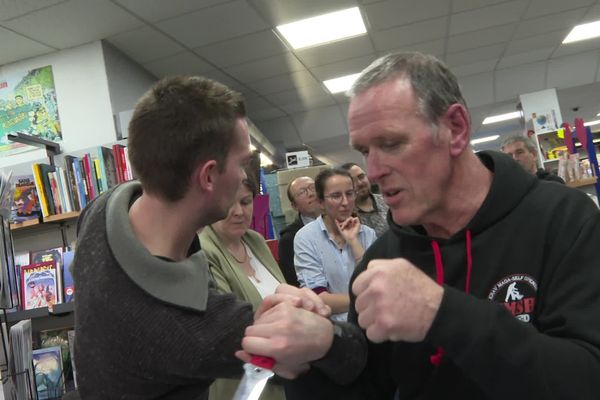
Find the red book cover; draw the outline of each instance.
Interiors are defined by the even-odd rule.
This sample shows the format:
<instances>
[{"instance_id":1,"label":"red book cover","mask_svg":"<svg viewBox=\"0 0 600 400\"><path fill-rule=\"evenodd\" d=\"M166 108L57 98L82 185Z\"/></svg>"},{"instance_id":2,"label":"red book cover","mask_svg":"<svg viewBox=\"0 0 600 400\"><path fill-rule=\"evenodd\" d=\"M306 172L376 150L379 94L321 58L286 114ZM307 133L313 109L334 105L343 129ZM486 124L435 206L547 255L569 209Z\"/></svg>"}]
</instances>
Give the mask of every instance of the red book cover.
<instances>
[{"instance_id":1,"label":"red book cover","mask_svg":"<svg viewBox=\"0 0 600 400\"><path fill-rule=\"evenodd\" d=\"M87 188L88 186L90 200L93 200L97 195L96 188L95 190L95 185L93 183L91 173L95 173L92 166L91 166L89 154L85 154L83 158L84 169L85 175L85 179L87 183Z\"/></svg>"},{"instance_id":2,"label":"red book cover","mask_svg":"<svg viewBox=\"0 0 600 400\"><path fill-rule=\"evenodd\" d=\"M129 179L128 167L127 166L125 151L125 146L121 145L119 145L120 159L121 163L121 167L124 181L128 181Z\"/></svg>"},{"instance_id":3,"label":"red book cover","mask_svg":"<svg viewBox=\"0 0 600 400\"><path fill-rule=\"evenodd\" d=\"M115 168L117 173L117 177L118 183L120 183L124 182L122 165L121 156L121 155L118 144L113 144L112 149L114 157Z\"/></svg>"}]
</instances>

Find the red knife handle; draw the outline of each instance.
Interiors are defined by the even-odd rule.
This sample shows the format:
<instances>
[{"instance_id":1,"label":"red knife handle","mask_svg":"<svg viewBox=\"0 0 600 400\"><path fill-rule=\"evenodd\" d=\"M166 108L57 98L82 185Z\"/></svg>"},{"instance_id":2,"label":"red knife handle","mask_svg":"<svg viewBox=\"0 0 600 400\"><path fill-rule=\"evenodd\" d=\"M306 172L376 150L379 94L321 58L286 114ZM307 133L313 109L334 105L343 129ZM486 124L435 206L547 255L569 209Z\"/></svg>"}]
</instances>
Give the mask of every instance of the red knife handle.
<instances>
[{"instance_id":1,"label":"red knife handle","mask_svg":"<svg viewBox=\"0 0 600 400\"><path fill-rule=\"evenodd\" d=\"M264 356L252 355L250 362L252 364L260 368L272 370L275 363L275 361L273 358Z\"/></svg>"}]
</instances>

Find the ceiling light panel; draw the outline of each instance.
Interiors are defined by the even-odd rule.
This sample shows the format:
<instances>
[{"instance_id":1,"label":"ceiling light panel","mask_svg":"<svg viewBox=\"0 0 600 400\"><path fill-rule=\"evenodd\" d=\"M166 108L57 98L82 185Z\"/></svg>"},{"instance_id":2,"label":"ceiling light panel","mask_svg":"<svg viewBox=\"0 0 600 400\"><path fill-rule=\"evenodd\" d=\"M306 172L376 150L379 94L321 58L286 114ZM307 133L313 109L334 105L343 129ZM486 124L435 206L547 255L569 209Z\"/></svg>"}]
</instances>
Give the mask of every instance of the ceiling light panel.
<instances>
[{"instance_id":1,"label":"ceiling light panel","mask_svg":"<svg viewBox=\"0 0 600 400\"><path fill-rule=\"evenodd\" d=\"M333 94L348 91L359 76L360 73L353 74L336 78L327 80L323 82L329 91Z\"/></svg>"},{"instance_id":2,"label":"ceiling light panel","mask_svg":"<svg viewBox=\"0 0 600 400\"><path fill-rule=\"evenodd\" d=\"M364 34L366 33L366 28L362 16L358 7L355 7L302 20L287 24L277 26L276 28L294 49L298 49L315 46Z\"/></svg>"},{"instance_id":3,"label":"ceiling light panel","mask_svg":"<svg viewBox=\"0 0 600 400\"><path fill-rule=\"evenodd\" d=\"M575 26L563 41L562 43L566 44L589 39L595 38L600 36L600 21L596 21L592 22Z\"/></svg>"}]
</instances>

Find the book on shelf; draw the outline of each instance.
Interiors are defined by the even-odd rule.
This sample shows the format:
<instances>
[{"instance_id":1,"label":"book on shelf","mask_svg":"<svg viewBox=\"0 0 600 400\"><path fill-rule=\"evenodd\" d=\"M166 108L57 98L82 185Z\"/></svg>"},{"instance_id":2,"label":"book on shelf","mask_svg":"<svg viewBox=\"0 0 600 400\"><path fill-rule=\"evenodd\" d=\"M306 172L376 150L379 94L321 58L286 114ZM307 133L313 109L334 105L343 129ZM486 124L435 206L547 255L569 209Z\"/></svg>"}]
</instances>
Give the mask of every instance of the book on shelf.
<instances>
[{"instance_id":1,"label":"book on shelf","mask_svg":"<svg viewBox=\"0 0 600 400\"><path fill-rule=\"evenodd\" d=\"M63 253L63 271L62 275L63 279L63 293L64 291L63 302L65 303L70 302L74 300L75 288L73 278L70 270L70 266L73 260L74 256L74 251L70 250Z\"/></svg>"},{"instance_id":2,"label":"book on shelf","mask_svg":"<svg viewBox=\"0 0 600 400\"><path fill-rule=\"evenodd\" d=\"M100 146L78 156L68 155L62 156L62 165L59 165L61 159L57 157L57 165L52 165L37 163L32 164L33 180L37 193L43 218L53 215L81 210L93 199L118 184L134 178L130 164L126 145L116 144L109 147Z\"/></svg>"},{"instance_id":3,"label":"book on shelf","mask_svg":"<svg viewBox=\"0 0 600 400\"><path fill-rule=\"evenodd\" d=\"M49 262L35 263L21 267L21 282L22 310L28 310L47 306L50 310L55 304L60 303L60 299L62 291L59 275L55 261L47 261Z\"/></svg>"},{"instance_id":4,"label":"book on shelf","mask_svg":"<svg viewBox=\"0 0 600 400\"><path fill-rule=\"evenodd\" d=\"M30 175L26 175L16 176L13 178L15 189L13 196L13 203L11 209L11 222L20 223L29 220L41 218L41 209L36 188L33 174Z\"/></svg>"},{"instance_id":5,"label":"book on shelf","mask_svg":"<svg viewBox=\"0 0 600 400\"><path fill-rule=\"evenodd\" d=\"M62 351L60 346L37 349L32 351L33 366L36 384L37 396L38 400L53 399L60 399L64 393L64 379L63 374Z\"/></svg>"}]
</instances>

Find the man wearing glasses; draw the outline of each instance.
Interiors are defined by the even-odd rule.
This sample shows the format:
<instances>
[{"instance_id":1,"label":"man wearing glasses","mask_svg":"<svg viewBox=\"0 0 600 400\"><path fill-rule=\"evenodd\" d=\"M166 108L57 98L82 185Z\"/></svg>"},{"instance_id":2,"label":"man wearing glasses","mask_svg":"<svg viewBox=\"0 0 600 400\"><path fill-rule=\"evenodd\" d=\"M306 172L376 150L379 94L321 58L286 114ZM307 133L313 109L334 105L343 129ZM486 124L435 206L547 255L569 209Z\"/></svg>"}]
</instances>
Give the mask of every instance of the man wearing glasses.
<instances>
[{"instance_id":1,"label":"man wearing glasses","mask_svg":"<svg viewBox=\"0 0 600 400\"><path fill-rule=\"evenodd\" d=\"M315 183L313 179L307 176L295 178L288 186L287 191L287 195L293 208L298 211L298 215L294 222L286 227L280 232L279 249L279 265L288 284L299 287L294 264L294 249L293 245L296 234L302 227L316 219L320 213L320 206L315 194Z\"/></svg>"},{"instance_id":2,"label":"man wearing glasses","mask_svg":"<svg viewBox=\"0 0 600 400\"><path fill-rule=\"evenodd\" d=\"M376 233L372 228L361 224L359 219L353 215L356 195L352 178L345 169L325 169L318 174L315 180L316 194L324 214L299 230L294 240L294 264L300 286L311 289L320 296L325 303L331 307L334 320L346 321L349 304L348 285L356 264L362 257L365 250L376 240Z\"/></svg>"}]
</instances>

